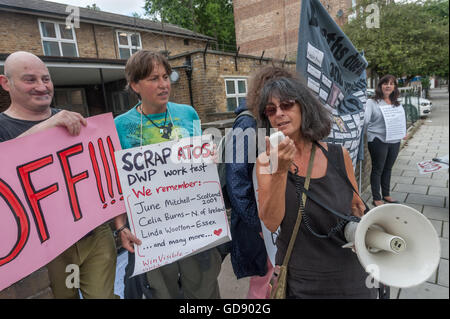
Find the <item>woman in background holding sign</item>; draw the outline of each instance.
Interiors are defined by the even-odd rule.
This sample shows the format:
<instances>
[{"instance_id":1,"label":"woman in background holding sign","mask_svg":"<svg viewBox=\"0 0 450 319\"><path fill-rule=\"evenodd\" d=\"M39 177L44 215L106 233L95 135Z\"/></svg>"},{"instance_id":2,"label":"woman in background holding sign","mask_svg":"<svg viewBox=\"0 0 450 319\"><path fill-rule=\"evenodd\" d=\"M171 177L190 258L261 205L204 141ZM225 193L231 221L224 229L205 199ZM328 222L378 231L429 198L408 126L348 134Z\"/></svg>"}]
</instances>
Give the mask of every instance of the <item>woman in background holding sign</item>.
<instances>
[{"instance_id":1,"label":"woman in background holding sign","mask_svg":"<svg viewBox=\"0 0 450 319\"><path fill-rule=\"evenodd\" d=\"M171 88L170 78L171 68L167 59L161 54L145 50L140 50L131 56L126 64L125 73L129 89L138 96L140 102L129 111L117 117L115 121L120 141L123 149L131 148L149 144L161 143L180 138L201 135L200 121L197 113L191 106L172 103L169 99ZM198 299L220 298L217 278L220 272L222 260L221 256L216 247L147 272L146 276L151 290L152 298L165 299L185 298ZM126 225L126 214L116 217L116 233L120 237L123 247L134 254L133 244L141 245L141 241L131 233L130 229Z\"/></svg>"},{"instance_id":2,"label":"woman in background holding sign","mask_svg":"<svg viewBox=\"0 0 450 319\"><path fill-rule=\"evenodd\" d=\"M264 127L268 124L282 132L286 137L277 146L271 145L267 137L266 142L266 152L259 155L256 165L256 170L258 185L259 216L269 230L273 232L280 226L280 233L277 239L276 264L287 266L286 298L375 298L376 291L365 286L367 275L358 261L357 256L351 250L341 248L346 242L343 231L346 221L334 215L325 206L343 214L346 219L362 215L365 208L363 202L353 190L357 191L357 187L351 159L347 151L340 145L317 142L329 135L331 126L329 113L312 94L301 79L279 78L266 83L260 95L258 115ZM291 254L288 253L291 241L293 244ZM299 226L297 233L294 225Z\"/></svg>"},{"instance_id":3,"label":"woman in background holding sign","mask_svg":"<svg viewBox=\"0 0 450 319\"><path fill-rule=\"evenodd\" d=\"M385 203L399 203L390 196L390 182L392 169L399 152L401 139L406 135L406 120L404 110L398 101L399 95L397 82L395 77L391 75L386 75L380 79L375 92L375 98L367 100L364 120L365 127L367 134L368 147L372 162L372 169L370 178L373 201L373 206L379 206ZM380 185L382 190L380 195Z\"/></svg>"}]
</instances>

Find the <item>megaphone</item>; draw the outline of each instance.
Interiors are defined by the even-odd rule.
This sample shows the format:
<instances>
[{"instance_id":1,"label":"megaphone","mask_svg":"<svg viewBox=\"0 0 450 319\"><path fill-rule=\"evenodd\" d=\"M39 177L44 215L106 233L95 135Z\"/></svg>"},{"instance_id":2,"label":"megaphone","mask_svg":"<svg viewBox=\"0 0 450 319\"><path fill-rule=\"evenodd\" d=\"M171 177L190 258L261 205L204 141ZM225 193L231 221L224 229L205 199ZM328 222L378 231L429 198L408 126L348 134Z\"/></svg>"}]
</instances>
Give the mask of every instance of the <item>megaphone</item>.
<instances>
[{"instance_id":1,"label":"megaphone","mask_svg":"<svg viewBox=\"0 0 450 319\"><path fill-rule=\"evenodd\" d=\"M372 209L362 217L361 222L349 222L344 229L344 235L348 242L353 243L357 256L364 269L372 275L375 280L388 286L400 288L407 288L421 284L429 278L437 268L440 260L440 242L435 229L428 219L415 209L401 204L385 204Z\"/></svg>"}]
</instances>

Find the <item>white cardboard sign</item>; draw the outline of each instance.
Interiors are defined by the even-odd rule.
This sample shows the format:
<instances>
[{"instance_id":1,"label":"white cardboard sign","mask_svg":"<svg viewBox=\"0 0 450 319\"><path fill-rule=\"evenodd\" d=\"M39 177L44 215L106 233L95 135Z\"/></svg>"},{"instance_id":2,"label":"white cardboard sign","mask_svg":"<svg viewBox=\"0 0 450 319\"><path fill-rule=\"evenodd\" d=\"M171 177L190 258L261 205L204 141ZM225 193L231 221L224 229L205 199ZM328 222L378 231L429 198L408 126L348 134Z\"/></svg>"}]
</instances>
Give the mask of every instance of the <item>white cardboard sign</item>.
<instances>
[{"instance_id":1,"label":"white cardboard sign","mask_svg":"<svg viewBox=\"0 0 450 319\"><path fill-rule=\"evenodd\" d=\"M266 227L262 221L261 222L262 232L265 245L267 254L272 265L276 265L275 261L277 249L276 241L281 230L280 227L273 233ZM252 177L253 181L254 192L257 205L257 209L259 210L258 194L258 186L256 174L256 164L253 169Z\"/></svg>"},{"instance_id":2,"label":"white cardboard sign","mask_svg":"<svg viewBox=\"0 0 450 319\"><path fill-rule=\"evenodd\" d=\"M405 114L404 110L402 106L394 107L390 105L383 105L379 107L382 113L385 122L386 130L386 141L398 140L404 138L406 134L406 121Z\"/></svg>"},{"instance_id":3,"label":"white cardboard sign","mask_svg":"<svg viewBox=\"0 0 450 319\"><path fill-rule=\"evenodd\" d=\"M140 246L135 245L135 263L134 276L187 257L231 240L230 232L216 165L213 160L213 145L210 135L206 135L133 148L115 152L116 161L123 192L131 232L143 242Z\"/></svg>"}]
</instances>

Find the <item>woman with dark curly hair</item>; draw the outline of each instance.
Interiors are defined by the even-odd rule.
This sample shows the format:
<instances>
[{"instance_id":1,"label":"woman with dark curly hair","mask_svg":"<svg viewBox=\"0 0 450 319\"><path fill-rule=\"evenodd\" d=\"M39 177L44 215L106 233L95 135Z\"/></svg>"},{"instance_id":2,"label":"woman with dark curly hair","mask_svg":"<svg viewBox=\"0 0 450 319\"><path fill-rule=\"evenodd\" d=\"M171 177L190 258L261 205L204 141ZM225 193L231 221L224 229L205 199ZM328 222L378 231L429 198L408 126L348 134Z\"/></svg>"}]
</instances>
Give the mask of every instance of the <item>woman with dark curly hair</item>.
<instances>
[{"instance_id":1,"label":"woman with dark curly hair","mask_svg":"<svg viewBox=\"0 0 450 319\"><path fill-rule=\"evenodd\" d=\"M398 101L399 96L399 92L396 78L391 75L386 75L380 79L376 89L374 98L367 100L364 122L367 135L368 147L372 162L372 168L370 178L373 201L373 206L379 206L385 203L399 203L390 196L390 183L392 168L398 155L400 147L401 139L387 140L387 130L382 108L388 106L395 108L399 108L398 111L404 110Z\"/></svg>"},{"instance_id":2,"label":"woman with dark curly hair","mask_svg":"<svg viewBox=\"0 0 450 319\"><path fill-rule=\"evenodd\" d=\"M258 217L257 207L252 179L253 170L256 156L255 149L252 145L256 145L256 137L257 123L255 119L259 102L259 93L266 82L272 79L283 77L293 78L295 74L283 68L272 66L264 66L253 73L249 81L249 88L245 104L240 104L234 113L238 116L233 125L236 138L233 144L233 152L243 152L243 162L234 161L226 164L227 191L231 205L231 225L230 229L232 234L231 261L236 278L250 277L247 299L266 299L268 285L273 268L267 255L262 235L261 223ZM252 138L246 134L252 129L255 133ZM245 115L246 111L252 112L255 116Z\"/></svg>"},{"instance_id":3,"label":"woman with dark curly hair","mask_svg":"<svg viewBox=\"0 0 450 319\"><path fill-rule=\"evenodd\" d=\"M256 165L256 171L258 184L259 216L269 230L273 232L280 226L280 233L277 240L276 264L282 266L299 212L299 207L303 208L301 221L288 264L286 298L376 298L376 290L367 288L365 283L367 275L358 261L357 256L351 250L340 248L345 242L342 219L332 214L326 207L330 207L341 214L361 216L366 208L362 201L349 184L357 191L357 187L351 159L347 151L340 145L318 142L328 136L331 128L330 116L328 112L309 90L303 80L282 78L267 82L260 94L259 115L261 122L282 132L286 137L276 146L271 146L268 138L266 138L267 151L259 156ZM306 201L304 196L308 187L305 180L310 182ZM314 193L314 200L309 199Z\"/></svg>"}]
</instances>

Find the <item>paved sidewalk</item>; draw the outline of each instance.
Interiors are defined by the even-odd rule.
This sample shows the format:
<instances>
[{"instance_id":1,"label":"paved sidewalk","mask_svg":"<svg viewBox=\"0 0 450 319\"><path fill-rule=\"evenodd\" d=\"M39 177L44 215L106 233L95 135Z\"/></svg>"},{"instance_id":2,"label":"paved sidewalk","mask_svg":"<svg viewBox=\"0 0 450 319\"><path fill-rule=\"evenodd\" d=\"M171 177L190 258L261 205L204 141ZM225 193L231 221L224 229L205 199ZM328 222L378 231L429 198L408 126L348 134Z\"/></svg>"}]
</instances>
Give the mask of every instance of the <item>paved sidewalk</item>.
<instances>
[{"instance_id":1,"label":"paved sidewalk","mask_svg":"<svg viewBox=\"0 0 450 319\"><path fill-rule=\"evenodd\" d=\"M449 95L446 89L435 89L431 91L431 98L433 105L431 115L422 120L423 123L403 147L393 168L391 183L392 197L424 214L434 226L440 239L441 247L441 257L439 266L436 272L423 284L412 288L404 289L391 289L391 299L449 299L449 293L449 174L448 169L436 173L420 174L417 166L418 162L449 154ZM369 204L371 201L370 186L364 193L363 197Z\"/></svg>"}]
</instances>

